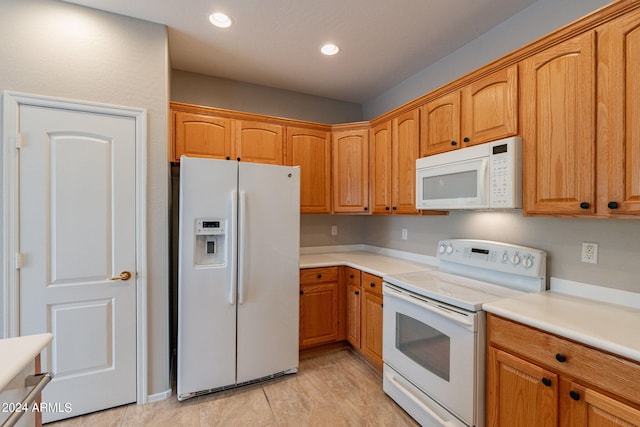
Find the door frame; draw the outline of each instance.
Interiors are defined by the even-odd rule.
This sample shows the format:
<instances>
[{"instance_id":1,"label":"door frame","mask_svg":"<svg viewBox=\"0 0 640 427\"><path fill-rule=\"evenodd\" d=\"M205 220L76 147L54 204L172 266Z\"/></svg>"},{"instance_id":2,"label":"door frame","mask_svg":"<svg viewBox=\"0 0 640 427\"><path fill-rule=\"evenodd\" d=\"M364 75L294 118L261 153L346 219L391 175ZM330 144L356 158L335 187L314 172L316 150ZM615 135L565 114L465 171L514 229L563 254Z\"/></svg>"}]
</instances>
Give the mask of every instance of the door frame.
<instances>
[{"instance_id":1,"label":"door frame","mask_svg":"<svg viewBox=\"0 0 640 427\"><path fill-rule=\"evenodd\" d=\"M136 395L138 405L148 402L147 387L147 260L146 178L147 148L147 113L145 109L52 97L9 91L4 91L2 107L2 177L2 210L0 218L2 223L2 246L0 250L2 254L0 293L3 302L0 306L0 339L19 336L19 309L20 297L19 292L20 278L19 269L21 261L19 254L19 184L20 138L18 134L19 124L19 109L21 105L56 108L77 111L128 117L135 119L135 153L136 235L135 239L136 251L136 273L135 277L136 297Z\"/></svg>"}]
</instances>

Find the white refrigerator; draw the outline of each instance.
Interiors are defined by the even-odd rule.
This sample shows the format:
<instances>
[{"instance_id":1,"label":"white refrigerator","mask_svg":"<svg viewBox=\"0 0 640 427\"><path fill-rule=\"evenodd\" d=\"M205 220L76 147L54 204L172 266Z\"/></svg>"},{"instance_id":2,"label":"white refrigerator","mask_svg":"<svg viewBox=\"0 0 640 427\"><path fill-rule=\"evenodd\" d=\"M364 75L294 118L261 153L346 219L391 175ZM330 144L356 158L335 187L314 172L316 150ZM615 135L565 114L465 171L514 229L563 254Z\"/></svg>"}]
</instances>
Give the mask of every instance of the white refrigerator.
<instances>
[{"instance_id":1,"label":"white refrigerator","mask_svg":"<svg viewBox=\"0 0 640 427\"><path fill-rule=\"evenodd\" d=\"M299 168L222 160L183 157L180 166L179 249L178 284L178 329L177 392L179 400L297 371L298 363L299 307Z\"/></svg>"}]
</instances>

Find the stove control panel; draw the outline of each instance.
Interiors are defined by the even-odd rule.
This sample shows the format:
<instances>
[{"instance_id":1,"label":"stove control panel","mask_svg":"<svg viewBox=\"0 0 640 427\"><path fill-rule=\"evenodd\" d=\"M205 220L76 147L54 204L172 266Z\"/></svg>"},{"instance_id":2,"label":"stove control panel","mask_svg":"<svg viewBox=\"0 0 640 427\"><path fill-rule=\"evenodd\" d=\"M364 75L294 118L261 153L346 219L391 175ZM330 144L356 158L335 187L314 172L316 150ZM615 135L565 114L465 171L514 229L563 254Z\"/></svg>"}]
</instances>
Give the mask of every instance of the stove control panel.
<instances>
[{"instance_id":1,"label":"stove control panel","mask_svg":"<svg viewBox=\"0 0 640 427\"><path fill-rule=\"evenodd\" d=\"M439 242L436 255L442 262L470 266L495 271L532 277L544 277L546 273L546 252L533 248L505 243L482 240L460 239L450 239Z\"/></svg>"}]
</instances>

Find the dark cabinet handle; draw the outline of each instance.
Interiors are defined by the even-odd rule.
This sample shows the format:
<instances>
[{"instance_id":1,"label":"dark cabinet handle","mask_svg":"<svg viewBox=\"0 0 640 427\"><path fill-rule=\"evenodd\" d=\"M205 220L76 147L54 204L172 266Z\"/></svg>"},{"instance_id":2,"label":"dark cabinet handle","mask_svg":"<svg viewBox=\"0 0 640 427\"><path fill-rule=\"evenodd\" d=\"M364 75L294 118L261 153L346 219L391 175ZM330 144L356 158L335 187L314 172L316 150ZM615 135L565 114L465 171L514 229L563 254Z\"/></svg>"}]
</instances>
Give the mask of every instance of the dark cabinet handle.
<instances>
[{"instance_id":1,"label":"dark cabinet handle","mask_svg":"<svg viewBox=\"0 0 640 427\"><path fill-rule=\"evenodd\" d=\"M580 206L581 209L589 209L590 207L590 203L586 202L581 202L579 206Z\"/></svg>"},{"instance_id":2,"label":"dark cabinet handle","mask_svg":"<svg viewBox=\"0 0 640 427\"><path fill-rule=\"evenodd\" d=\"M608 206L609 209L617 209L618 207L618 203L614 201L610 201L612 202L609 202L607 206Z\"/></svg>"},{"instance_id":3,"label":"dark cabinet handle","mask_svg":"<svg viewBox=\"0 0 640 427\"><path fill-rule=\"evenodd\" d=\"M455 141L451 141L451 145L454 146L458 145L457 144L457 142Z\"/></svg>"},{"instance_id":4,"label":"dark cabinet handle","mask_svg":"<svg viewBox=\"0 0 640 427\"><path fill-rule=\"evenodd\" d=\"M355 293L354 291L355 295L359 295L359 291L355 291Z\"/></svg>"},{"instance_id":5,"label":"dark cabinet handle","mask_svg":"<svg viewBox=\"0 0 640 427\"><path fill-rule=\"evenodd\" d=\"M317 274L317 278L320 279L322 278L322 274Z\"/></svg>"},{"instance_id":6,"label":"dark cabinet handle","mask_svg":"<svg viewBox=\"0 0 640 427\"><path fill-rule=\"evenodd\" d=\"M370 285L371 288L375 287L375 283L373 282L371 282Z\"/></svg>"},{"instance_id":7,"label":"dark cabinet handle","mask_svg":"<svg viewBox=\"0 0 640 427\"><path fill-rule=\"evenodd\" d=\"M550 387L552 385L552 381L548 378L545 377L541 380L544 386Z\"/></svg>"},{"instance_id":8,"label":"dark cabinet handle","mask_svg":"<svg viewBox=\"0 0 640 427\"><path fill-rule=\"evenodd\" d=\"M564 363L566 360L566 356L562 354L559 353L555 355L556 360L562 363Z\"/></svg>"},{"instance_id":9,"label":"dark cabinet handle","mask_svg":"<svg viewBox=\"0 0 640 427\"><path fill-rule=\"evenodd\" d=\"M570 397L575 401L577 401L581 399L580 393L577 392L572 390L572 391L569 392Z\"/></svg>"},{"instance_id":10,"label":"dark cabinet handle","mask_svg":"<svg viewBox=\"0 0 640 427\"><path fill-rule=\"evenodd\" d=\"M230 156L226 156L226 160L230 160Z\"/></svg>"},{"instance_id":11,"label":"dark cabinet handle","mask_svg":"<svg viewBox=\"0 0 640 427\"><path fill-rule=\"evenodd\" d=\"M385 210L388 211L391 209L387 206L386 208L385 206Z\"/></svg>"},{"instance_id":12,"label":"dark cabinet handle","mask_svg":"<svg viewBox=\"0 0 640 427\"><path fill-rule=\"evenodd\" d=\"M352 274L350 274L350 278L353 279L354 277L354 275Z\"/></svg>"},{"instance_id":13,"label":"dark cabinet handle","mask_svg":"<svg viewBox=\"0 0 640 427\"><path fill-rule=\"evenodd\" d=\"M368 211L368 207L364 207L364 211Z\"/></svg>"},{"instance_id":14,"label":"dark cabinet handle","mask_svg":"<svg viewBox=\"0 0 640 427\"><path fill-rule=\"evenodd\" d=\"M241 158L239 157L238 156L236 160L238 161L241 161Z\"/></svg>"},{"instance_id":15,"label":"dark cabinet handle","mask_svg":"<svg viewBox=\"0 0 640 427\"><path fill-rule=\"evenodd\" d=\"M303 295L305 293L303 292L305 291L301 290L299 291L300 295Z\"/></svg>"},{"instance_id":16,"label":"dark cabinet handle","mask_svg":"<svg viewBox=\"0 0 640 427\"><path fill-rule=\"evenodd\" d=\"M394 206L392 209L394 211L398 210L396 209L398 208Z\"/></svg>"},{"instance_id":17,"label":"dark cabinet handle","mask_svg":"<svg viewBox=\"0 0 640 427\"><path fill-rule=\"evenodd\" d=\"M462 140L465 142L469 142L471 140L467 137L466 137Z\"/></svg>"}]
</instances>

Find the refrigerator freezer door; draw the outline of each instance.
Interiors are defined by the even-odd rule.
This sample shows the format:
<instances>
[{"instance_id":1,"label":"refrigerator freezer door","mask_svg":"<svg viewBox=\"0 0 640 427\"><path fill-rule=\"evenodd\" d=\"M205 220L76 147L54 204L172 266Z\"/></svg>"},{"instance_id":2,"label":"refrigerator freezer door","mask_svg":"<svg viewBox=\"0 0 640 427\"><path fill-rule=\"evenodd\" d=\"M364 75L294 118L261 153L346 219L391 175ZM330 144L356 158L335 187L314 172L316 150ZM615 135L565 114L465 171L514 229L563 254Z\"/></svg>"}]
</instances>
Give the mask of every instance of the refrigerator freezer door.
<instances>
[{"instance_id":1,"label":"refrigerator freezer door","mask_svg":"<svg viewBox=\"0 0 640 427\"><path fill-rule=\"evenodd\" d=\"M181 157L180 200L178 299L178 335L177 390L179 399L186 398L192 393L235 384L236 342L235 268L236 256L236 227L237 173L238 163L229 161ZM202 230L208 227L213 231Z\"/></svg>"},{"instance_id":2,"label":"refrigerator freezer door","mask_svg":"<svg viewBox=\"0 0 640 427\"><path fill-rule=\"evenodd\" d=\"M238 295L237 379L239 383L298 368L299 301L299 204L300 200L299 168L248 163L240 163L239 184L239 225Z\"/></svg>"}]
</instances>

